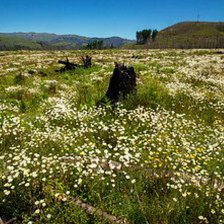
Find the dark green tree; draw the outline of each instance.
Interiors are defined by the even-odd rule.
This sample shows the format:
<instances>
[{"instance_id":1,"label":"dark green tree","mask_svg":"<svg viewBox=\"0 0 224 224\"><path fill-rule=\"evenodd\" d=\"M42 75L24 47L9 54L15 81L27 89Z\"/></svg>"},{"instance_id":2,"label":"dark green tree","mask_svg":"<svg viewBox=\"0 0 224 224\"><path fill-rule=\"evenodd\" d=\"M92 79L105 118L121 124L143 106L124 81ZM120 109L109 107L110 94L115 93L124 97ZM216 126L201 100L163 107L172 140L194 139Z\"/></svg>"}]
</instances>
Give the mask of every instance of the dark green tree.
<instances>
[{"instance_id":1,"label":"dark green tree","mask_svg":"<svg viewBox=\"0 0 224 224\"><path fill-rule=\"evenodd\" d=\"M142 44L142 32L141 31L137 31L136 34L137 45L138 44Z\"/></svg>"},{"instance_id":2,"label":"dark green tree","mask_svg":"<svg viewBox=\"0 0 224 224\"><path fill-rule=\"evenodd\" d=\"M143 44L145 44L146 43L149 38L150 40L152 30L150 29L146 30L148 29L144 29L145 30L142 30Z\"/></svg>"},{"instance_id":3,"label":"dark green tree","mask_svg":"<svg viewBox=\"0 0 224 224\"><path fill-rule=\"evenodd\" d=\"M96 41L98 40L91 42L93 43L88 43L86 47L86 49L95 49L99 50L103 49L103 41L99 40L101 41Z\"/></svg>"},{"instance_id":4,"label":"dark green tree","mask_svg":"<svg viewBox=\"0 0 224 224\"><path fill-rule=\"evenodd\" d=\"M138 44L144 44L150 39L152 31L151 29L145 29L141 31L137 31L136 34L137 45Z\"/></svg>"},{"instance_id":5,"label":"dark green tree","mask_svg":"<svg viewBox=\"0 0 224 224\"><path fill-rule=\"evenodd\" d=\"M155 39L158 33L158 30L154 29L152 32L152 40L155 41Z\"/></svg>"}]
</instances>

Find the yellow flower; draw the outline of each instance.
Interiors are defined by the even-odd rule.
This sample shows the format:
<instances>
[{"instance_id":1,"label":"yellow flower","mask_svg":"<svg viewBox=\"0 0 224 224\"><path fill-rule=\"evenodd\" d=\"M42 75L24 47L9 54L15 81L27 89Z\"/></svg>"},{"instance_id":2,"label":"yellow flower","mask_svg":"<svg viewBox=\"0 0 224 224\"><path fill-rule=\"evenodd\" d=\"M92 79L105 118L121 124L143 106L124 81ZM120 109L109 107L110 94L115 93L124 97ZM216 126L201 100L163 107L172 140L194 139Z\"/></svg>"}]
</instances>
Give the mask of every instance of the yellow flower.
<instances>
[{"instance_id":1,"label":"yellow flower","mask_svg":"<svg viewBox=\"0 0 224 224\"><path fill-rule=\"evenodd\" d=\"M199 167L197 166L195 166L195 171L198 171L199 169Z\"/></svg>"},{"instance_id":2,"label":"yellow flower","mask_svg":"<svg viewBox=\"0 0 224 224\"><path fill-rule=\"evenodd\" d=\"M162 167L163 163L161 161L159 164L159 167Z\"/></svg>"}]
</instances>

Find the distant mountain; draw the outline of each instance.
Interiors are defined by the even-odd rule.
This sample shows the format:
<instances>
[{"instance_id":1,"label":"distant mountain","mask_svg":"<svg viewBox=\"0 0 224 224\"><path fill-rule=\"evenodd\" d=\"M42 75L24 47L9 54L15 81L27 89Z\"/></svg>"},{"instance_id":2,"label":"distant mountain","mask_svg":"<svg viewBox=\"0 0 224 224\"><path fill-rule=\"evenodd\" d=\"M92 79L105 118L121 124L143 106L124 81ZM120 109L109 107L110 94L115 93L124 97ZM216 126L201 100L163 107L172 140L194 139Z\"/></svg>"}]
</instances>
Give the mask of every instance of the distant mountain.
<instances>
[{"instance_id":1,"label":"distant mountain","mask_svg":"<svg viewBox=\"0 0 224 224\"><path fill-rule=\"evenodd\" d=\"M125 44L135 43L133 40L124 39L119 37L99 38L92 38L75 35L61 35L45 33L33 33L35 32L25 33L19 32L17 33L0 33L0 50L7 50L28 49L32 50L49 49L61 49L59 50L68 49L79 49L85 46L89 43L93 42L97 40L102 40L106 48L108 46L119 47Z\"/></svg>"},{"instance_id":2,"label":"distant mountain","mask_svg":"<svg viewBox=\"0 0 224 224\"><path fill-rule=\"evenodd\" d=\"M148 48L224 48L224 22L181 22L166 28L160 31L157 36L155 41L147 43Z\"/></svg>"}]
</instances>

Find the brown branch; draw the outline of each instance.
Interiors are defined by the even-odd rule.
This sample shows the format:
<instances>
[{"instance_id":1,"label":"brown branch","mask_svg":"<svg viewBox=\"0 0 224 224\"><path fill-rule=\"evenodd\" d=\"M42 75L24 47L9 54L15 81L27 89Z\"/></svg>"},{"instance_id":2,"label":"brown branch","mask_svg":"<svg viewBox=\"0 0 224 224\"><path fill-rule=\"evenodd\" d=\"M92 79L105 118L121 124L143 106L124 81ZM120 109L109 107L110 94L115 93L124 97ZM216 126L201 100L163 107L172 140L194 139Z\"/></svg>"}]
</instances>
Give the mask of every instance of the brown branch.
<instances>
[{"instance_id":1,"label":"brown branch","mask_svg":"<svg viewBox=\"0 0 224 224\"><path fill-rule=\"evenodd\" d=\"M15 218L13 218L6 222L5 224L9 224L17 220L16 216Z\"/></svg>"},{"instance_id":2,"label":"brown branch","mask_svg":"<svg viewBox=\"0 0 224 224\"><path fill-rule=\"evenodd\" d=\"M3 221L0 217L0 224L9 224L17 220L16 216L15 218L13 218L7 221L8 222L3 222Z\"/></svg>"},{"instance_id":3,"label":"brown branch","mask_svg":"<svg viewBox=\"0 0 224 224\"><path fill-rule=\"evenodd\" d=\"M0 224L4 224L3 220L0 218Z\"/></svg>"},{"instance_id":4,"label":"brown branch","mask_svg":"<svg viewBox=\"0 0 224 224\"><path fill-rule=\"evenodd\" d=\"M100 209L95 208L92 206L86 203L84 203L78 198L71 198L77 207L78 207L82 209L88 214L92 215L96 215L99 218L108 222L112 224L121 224L128 223L127 221L120 217L117 217L109 214Z\"/></svg>"}]
</instances>

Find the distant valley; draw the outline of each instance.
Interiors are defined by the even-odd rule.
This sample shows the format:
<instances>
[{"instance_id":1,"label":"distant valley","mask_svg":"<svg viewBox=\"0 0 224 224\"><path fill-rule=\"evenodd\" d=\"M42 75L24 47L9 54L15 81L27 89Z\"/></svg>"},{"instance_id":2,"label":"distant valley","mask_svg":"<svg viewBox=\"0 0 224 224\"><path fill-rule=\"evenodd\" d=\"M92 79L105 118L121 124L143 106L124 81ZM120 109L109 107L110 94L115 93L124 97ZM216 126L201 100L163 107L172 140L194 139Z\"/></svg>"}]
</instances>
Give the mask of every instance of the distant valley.
<instances>
[{"instance_id":1,"label":"distant valley","mask_svg":"<svg viewBox=\"0 0 224 224\"><path fill-rule=\"evenodd\" d=\"M0 33L0 50L57 50L81 49L88 45L87 44L95 42L96 41L103 41L103 46L108 48L113 47L117 48L123 46L121 45L135 43L135 41L119 37L99 38L93 38L75 35L61 35L45 33L39 33L31 32L27 33L19 32L14 33Z\"/></svg>"}]
</instances>

